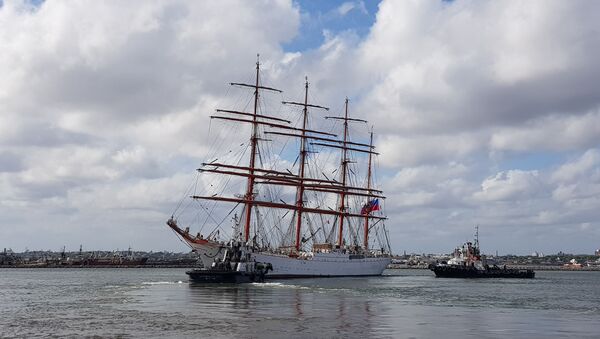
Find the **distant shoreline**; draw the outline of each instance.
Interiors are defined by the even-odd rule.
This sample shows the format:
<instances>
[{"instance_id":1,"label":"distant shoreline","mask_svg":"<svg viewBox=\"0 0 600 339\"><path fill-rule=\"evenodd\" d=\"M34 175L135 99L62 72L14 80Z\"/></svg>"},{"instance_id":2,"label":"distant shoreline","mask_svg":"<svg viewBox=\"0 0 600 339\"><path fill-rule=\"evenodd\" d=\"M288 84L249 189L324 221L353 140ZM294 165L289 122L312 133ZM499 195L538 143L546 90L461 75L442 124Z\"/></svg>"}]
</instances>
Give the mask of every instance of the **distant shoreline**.
<instances>
[{"instance_id":1,"label":"distant shoreline","mask_svg":"<svg viewBox=\"0 0 600 339\"><path fill-rule=\"evenodd\" d=\"M84 266L76 265L38 265L0 265L0 268L28 269L91 269L114 268L130 268L134 269L153 268L182 268L191 269L197 267L193 265L157 265L151 264L149 265L95 265L97 266L89 265Z\"/></svg>"},{"instance_id":2,"label":"distant shoreline","mask_svg":"<svg viewBox=\"0 0 600 339\"><path fill-rule=\"evenodd\" d=\"M561 266L557 266L525 265L506 265L507 268L520 269L530 269L536 271L569 271L567 272L576 271L600 271L600 266L592 266L590 267L586 266L579 268L573 268ZM396 269L400 270L405 269L428 269L428 266L417 266L397 264L391 264L387 269Z\"/></svg>"}]
</instances>

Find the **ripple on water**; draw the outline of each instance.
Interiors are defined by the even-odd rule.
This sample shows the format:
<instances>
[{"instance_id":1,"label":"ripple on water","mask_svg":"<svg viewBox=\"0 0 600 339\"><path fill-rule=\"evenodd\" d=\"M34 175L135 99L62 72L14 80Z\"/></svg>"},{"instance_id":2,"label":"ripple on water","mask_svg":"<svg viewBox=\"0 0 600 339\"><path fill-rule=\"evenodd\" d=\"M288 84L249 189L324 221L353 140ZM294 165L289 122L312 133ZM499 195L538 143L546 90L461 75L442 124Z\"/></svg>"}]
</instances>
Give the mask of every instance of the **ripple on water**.
<instances>
[{"instance_id":1,"label":"ripple on water","mask_svg":"<svg viewBox=\"0 0 600 339\"><path fill-rule=\"evenodd\" d=\"M31 337L41 333L59 336L208 337L399 337L443 337L448 338L483 337L498 338L509 337L595 337L600 331L599 319L600 315L600 274L592 272L567 273L557 272L540 272L535 280L479 280L437 279L425 271L409 271L395 272L385 277L282 280L236 286L191 284L185 278L185 270L172 269L122 270L0 270L0 327L4 336Z\"/></svg>"}]
</instances>

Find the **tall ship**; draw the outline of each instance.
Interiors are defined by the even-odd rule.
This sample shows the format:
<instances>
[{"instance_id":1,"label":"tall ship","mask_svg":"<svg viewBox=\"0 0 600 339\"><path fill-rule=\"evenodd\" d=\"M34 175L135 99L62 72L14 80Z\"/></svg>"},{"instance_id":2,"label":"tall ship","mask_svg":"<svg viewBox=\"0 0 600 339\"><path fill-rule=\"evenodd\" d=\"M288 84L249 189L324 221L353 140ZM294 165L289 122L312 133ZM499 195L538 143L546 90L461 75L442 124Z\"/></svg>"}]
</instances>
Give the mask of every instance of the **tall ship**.
<instances>
[{"instance_id":1,"label":"tall ship","mask_svg":"<svg viewBox=\"0 0 600 339\"><path fill-rule=\"evenodd\" d=\"M430 265L430 269L435 273L436 277L447 278L526 278L530 279L535 277L535 272L530 269L517 269L504 267L499 267L495 265L490 266L487 262L486 257L481 254L479 246L479 231L476 226L475 238L474 242L467 242L462 246L455 249L451 258L446 262Z\"/></svg>"},{"instance_id":2,"label":"tall ship","mask_svg":"<svg viewBox=\"0 0 600 339\"><path fill-rule=\"evenodd\" d=\"M261 77L260 64L257 59L254 79L248 83L230 83L243 93L238 101L240 108L217 109L215 114L210 116L209 138L213 144L208 160L198 169L197 177L167 224L192 250L197 252L205 267L209 267L233 246L245 248L252 261L268 264L273 268L268 278L354 276L380 276L391 260L389 240L385 224L386 217L383 211L385 198L376 181L377 155L373 141L373 133L366 120L350 117L349 99L344 100L338 114L326 115L331 109L310 102L309 81L305 81L298 101L286 101L281 90L263 85ZM280 97L273 106L271 96Z\"/></svg>"}]
</instances>

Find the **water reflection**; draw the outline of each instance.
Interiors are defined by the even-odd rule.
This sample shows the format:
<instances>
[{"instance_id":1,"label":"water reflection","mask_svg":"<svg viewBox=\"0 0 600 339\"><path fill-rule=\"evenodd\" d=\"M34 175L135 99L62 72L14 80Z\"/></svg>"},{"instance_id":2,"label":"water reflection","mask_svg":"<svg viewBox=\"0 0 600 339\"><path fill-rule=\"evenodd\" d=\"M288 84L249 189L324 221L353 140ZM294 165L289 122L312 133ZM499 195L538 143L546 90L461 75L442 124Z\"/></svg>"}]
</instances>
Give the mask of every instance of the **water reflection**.
<instances>
[{"instance_id":1,"label":"water reflection","mask_svg":"<svg viewBox=\"0 0 600 339\"><path fill-rule=\"evenodd\" d=\"M552 279L543 279L543 274L534 284L511 281L475 281L441 280L419 272L412 275L370 278L318 279L305 279L274 281L261 284L233 285L206 285L189 283L152 285L127 293L133 300L126 308L148 314L161 313L153 327L172 328L174 334L198 335L202 337L291 337L401 337L488 338L520 337L541 338L560 337L559 333L577 334L576 337L594 337L600 328L597 322L600 291L593 275L579 285L587 292L574 295L568 302L556 297L572 282L558 275L551 275Z\"/></svg>"},{"instance_id":2,"label":"water reflection","mask_svg":"<svg viewBox=\"0 0 600 339\"><path fill-rule=\"evenodd\" d=\"M303 333L328 337L339 336L350 333L359 337L372 335L377 324L372 302L364 298L359 298L344 291L296 284L292 281L232 286L204 285L191 283L188 288L189 306L197 311L209 313L213 320L239 319L239 324L246 323L249 336L270 336L279 337L285 334L298 335Z\"/></svg>"}]
</instances>

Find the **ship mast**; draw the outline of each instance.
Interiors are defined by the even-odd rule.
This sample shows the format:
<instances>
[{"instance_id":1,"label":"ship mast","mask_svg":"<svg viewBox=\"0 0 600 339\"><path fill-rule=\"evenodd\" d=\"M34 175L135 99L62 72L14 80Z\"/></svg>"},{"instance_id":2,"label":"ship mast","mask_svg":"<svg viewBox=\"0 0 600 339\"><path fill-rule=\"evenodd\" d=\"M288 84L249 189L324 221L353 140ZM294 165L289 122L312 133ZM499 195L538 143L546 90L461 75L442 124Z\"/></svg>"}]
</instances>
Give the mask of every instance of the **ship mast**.
<instances>
[{"instance_id":1,"label":"ship mast","mask_svg":"<svg viewBox=\"0 0 600 339\"><path fill-rule=\"evenodd\" d=\"M308 112L308 106L328 110L328 108L320 106L308 104L308 91L309 85L307 77L305 77L305 88L304 103L289 102L285 101L282 103L287 104L298 105L303 107L303 122L301 131L301 135L297 135L301 140L299 158L299 164L298 179L296 197L297 216L295 234L295 247L296 251L299 251L301 246L301 239L300 237L302 225L302 213L304 209L305 174L305 170L306 156L308 151L307 148L307 134Z\"/></svg>"},{"instance_id":2,"label":"ship mast","mask_svg":"<svg viewBox=\"0 0 600 339\"><path fill-rule=\"evenodd\" d=\"M258 59L259 55L257 55L256 69L256 73L254 97L254 102L252 122L251 151L249 169L249 175L247 179L247 188L245 198L247 202L245 208L246 216L245 214L244 233L244 242L249 241L252 206L252 202L254 198L253 189L254 191L255 174L255 166L257 142L258 125L257 122L257 111L259 92L259 81L260 63Z\"/></svg>"},{"instance_id":3,"label":"ship mast","mask_svg":"<svg viewBox=\"0 0 600 339\"><path fill-rule=\"evenodd\" d=\"M290 121L266 115L258 114L258 110L259 90L267 90L281 93L283 91L273 88L259 85L260 75L260 67L259 56L257 53L256 70L256 78L254 84L237 83L230 83L230 85L250 88L254 88L254 98L253 113L230 110L217 109L216 112L248 117L252 117L252 119L245 119L223 116L212 115L210 119L219 119L231 121L248 123L252 124L252 131L250 141L250 158L248 167L237 167L239 168L248 171L245 175L247 178L246 192L244 196L243 202L245 206L244 227L243 238L245 243L249 240L252 209L254 198L254 191L255 181L257 177L256 172L262 170L256 167L256 156L258 148L258 129L259 125L276 125L284 127L289 127L278 122L283 122L289 124ZM219 164L211 163L210 165L218 167L232 167L225 164ZM257 120L260 119L275 121L279 123L271 122L266 122L262 120ZM197 170L202 172L206 170L201 168ZM213 171L217 173L222 172L218 170Z\"/></svg>"},{"instance_id":4,"label":"ship mast","mask_svg":"<svg viewBox=\"0 0 600 339\"><path fill-rule=\"evenodd\" d=\"M347 97L345 100L345 107L344 124L342 156L341 160L342 172L341 174L342 178L342 186L346 186L347 178L347 167L348 161L347 156L348 122L348 103L349 101ZM340 205L339 209L340 213L340 220L339 227L338 240L337 244L341 247L343 244L343 234L344 218L343 214L345 211L345 205L346 193L343 189L340 194Z\"/></svg>"},{"instance_id":5,"label":"ship mast","mask_svg":"<svg viewBox=\"0 0 600 339\"><path fill-rule=\"evenodd\" d=\"M348 122L366 122L366 120L348 118L348 99L346 99L346 108L344 117L324 117L328 119L344 120L344 140L337 139L335 134L316 130L308 129L308 118L309 108L329 110L329 108L308 103L308 79L304 85L304 102L282 101L283 104L300 106L303 110L303 120L302 127L292 127L290 121L276 117L258 113L259 90L282 92L280 90L260 85L260 64L257 59L256 68L256 79L254 84L232 83L230 84L254 89L254 107L252 112L217 109L218 115L212 115L210 119L218 119L232 122L252 124L252 132L250 141L251 153L248 167L215 162L204 163L197 171L224 175L245 177L247 181L246 192L243 197L205 196L192 195L192 199L199 199L243 204L245 208L243 238L246 243L250 238L252 206L290 210L295 211L295 249L297 253L301 249L302 217L307 213L336 216L340 218L340 230L337 242L342 245L343 223L346 218L365 218L364 214L353 213L346 211L345 201L347 196L360 196L372 198L383 198L382 191L367 187L352 187L347 184L348 161L347 152L352 151L376 154L372 145L349 141ZM258 142L262 140L259 136L259 127L288 131L285 132L266 130L264 134L301 138L298 175L288 171L281 171L256 167L256 157L258 150ZM310 144L342 149L342 182L336 180L315 178L306 175L306 162ZM296 188L296 200L294 204L288 204L283 201L279 202L257 200L254 191L256 185L269 185L292 186ZM305 191L312 191L337 194L341 195L341 203L338 210L305 206L304 195ZM378 216L365 216L369 218L382 220L387 218ZM226 116L230 114L238 117Z\"/></svg>"},{"instance_id":6,"label":"ship mast","mask_svg":"<svg viewBox=\"0 0 600 339\"><path fill-rule=\"evenodd\" d=\"M305 91L303 113L302 137L301 140L300 152L299 177L300 179L304 179L306 151L306 131L308 115L307 101L308 99L308 81L306 77L305 86ZM304 192L304 182L300 181L297 189L297 193L296 204L298 208L297 215L296 229L295 242L295 246L297 252L300 248L300 237L302 221L302 212Z\"/></svg>"},{"instance_id":7,"label":"ship mast","mask_svg":"<svg viewBox=\"0 0 600 339\"><path fill-rule=\"evenodd\" d=\"M364 241L363 246L366 252L367 249L368 251L368 245L369 223L369 215L368 212L365 216L364 225L364 235L363 237ZM371 193L370 189L371 189L372 167L372 153L369 153L368 167L367 182L367 187L368 193ZM370 138L370 148L374 147L373 146L373 132L371 129Z\"/></svg>"},{"instance_id":8,"label":"ship mast","mask_svg":"<svg viewBox=\"0 0 600 339\"><path fill-rule=\"evenodd\" d=\"M348 113L348 107L349 101L347 97L345 100L345 112L343 117L328 116L326 119L332 119L343 120L344 130L343 139L341 142L342 146L331 145L319 143L313 143L319 145L333 147L342 149L341 163L342 169L341 174L342 188L339 192L340 196L339 213L339 224L337 245L341 247L343 244L343 233L345 216L347 216L345 203L346 197L349 193L347 189L347 175L348 169L347 167L350 162L347 157L347 150L353 151L369 153L369 154L376 153L371 150L375 147L371 145L362 144L348 141L348 126L349 122L358 122L367 123L367 120L349 118ZM373 197L372 193L370 189L364 189L364 196ZM366 150L354 147L350 147L350 145L368 147L368 150Z\"/></svg>"}]
</instances>

